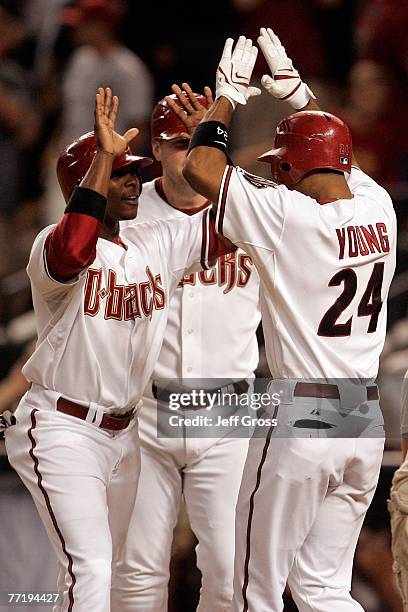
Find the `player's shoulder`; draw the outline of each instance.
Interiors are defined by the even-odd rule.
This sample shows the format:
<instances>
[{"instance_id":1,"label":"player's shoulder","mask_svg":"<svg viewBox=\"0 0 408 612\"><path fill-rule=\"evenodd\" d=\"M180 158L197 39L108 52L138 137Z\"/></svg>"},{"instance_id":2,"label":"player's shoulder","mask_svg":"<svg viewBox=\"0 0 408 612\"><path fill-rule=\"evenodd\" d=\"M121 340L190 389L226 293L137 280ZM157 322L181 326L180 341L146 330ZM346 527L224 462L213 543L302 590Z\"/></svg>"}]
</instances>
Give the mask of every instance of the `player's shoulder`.
<instances>
[{"instance_id":1,"label":"player's shoulder","mask_svg":"<svg viewBox=\"0 0 408 612\"><path fill-rule=\"evenodd\" d=\"M47 237L50 233L56 226L56 224L55 223L47 226L42 229L36 236L33 243L32 248L33 250L35 246L36 246L44 243Z\"/></svg>"},{"instance_id":2,"label":"player's shoulder","mask_svg":"<svg viewBox=\"0 0 408 612\"><path fill-rule=\"evenodd\" d=\"M376 181L357 166L352 166L351 171L347 180L349 187L353 194L366 195L370 196L375 195L377 199L382 200L388 204L392 203L391 197L385 188L376 182Z\"/></svg>"}]
</instances>

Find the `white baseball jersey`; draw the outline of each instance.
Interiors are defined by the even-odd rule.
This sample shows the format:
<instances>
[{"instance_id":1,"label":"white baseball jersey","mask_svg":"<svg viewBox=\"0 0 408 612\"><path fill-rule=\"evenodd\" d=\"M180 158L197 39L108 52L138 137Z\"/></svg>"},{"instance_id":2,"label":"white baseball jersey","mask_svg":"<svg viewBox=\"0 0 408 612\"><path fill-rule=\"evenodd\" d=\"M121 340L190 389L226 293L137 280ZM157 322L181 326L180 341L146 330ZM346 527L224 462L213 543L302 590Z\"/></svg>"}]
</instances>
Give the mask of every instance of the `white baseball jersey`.
<instances>
[{"instance_id":1,"label":"white baseball jersey","mask_svg":"<svg viewBox=\"0 0 408 612\"><path fill-rule=\"evenodd\" d=\"M395 267L396 220L392 202L387 192L359 169L353 167L348 183L354 197L322 204L307 196L251 175L240 168L226 167L220 191L217 230L234 243L240 246L253 258L261 279L261 306L268 362L273 378L323 377L328 378L342 377L370 379L377 375L379 358L386 332L386 298Z\"/></svg>"},{"instance_id":2,"label":"white baseball jersey","mask_svg":"<svg viewBox=\"0 0 408 612\"><path fill-rule=\"evenodd\" d=\"M194 217L132 226L124 230L121 237L128 249L100 237L97 243L96 257L92 264L72 282L60 283L49 276L44 255L44 242L54 226L47 227L38 236L33 246L27 270L32 284L33 301L37 319L38 339L36 350L22 370L27 379L48 389L57 391L67 398L87 404L104 407L106 411L125 412L138 403L158 356L166 325L169 300L186 269L205 258L208 234L209 210Z\"/></svg>"},{"instance_id":3,"label":"white baseball jersey","mask_svg":"<svg viewBox=\"0 0 408 612\"><path fill-rule=\"evenodd\" d=\"M233 573L235 508L249 441L242 437L217 437L208 427L208 437L192 437L186 428L180 429L170 438L159 437L157 427L157 402L152 396L152 380L146 388L139 416L142 465L138 493L116 582L117 588L121 591L120 612L132 612L136 610L167 611L168 594L167 586L173 535L182 496L185 501L190 523L199 543L197 547L197 564L202 576L199 610L227 610L230 606ZM213 388L220 385L220 379L239 380L252 377L258 362L258 347L256 333L260 320L259 293L259 277L250 256L239 249L234 253L221 256L212 270L184 275L172 297L164 340L154 371L155 380L182 378L184 387L191 385ZM182 219L189 215L200 215L197 209L179 210L168 203L162 188L162 179L157 179L143 185L136 222L155 219Z\"/></svg>"},{"instance_id":4,"label":"white baseball jersey","mask_svg":"<svg viewBox=\"0 0 408 612\"><path fill-rule=\"evenodd\" d=\"M260 321L259 294L259 276L249 255L239 249L234 253L224 255L219 258L216 266L210 270L194 272L183 277L171 301L165 337L154 372L154 378L195 378L242 379L252 375L259 361L258 346L255 332ZM181 219L198 211L192 210L186 212L176 209L166 202L160 178L143 185L136 222L157 219Z\"/></svg>"}]
</instances>

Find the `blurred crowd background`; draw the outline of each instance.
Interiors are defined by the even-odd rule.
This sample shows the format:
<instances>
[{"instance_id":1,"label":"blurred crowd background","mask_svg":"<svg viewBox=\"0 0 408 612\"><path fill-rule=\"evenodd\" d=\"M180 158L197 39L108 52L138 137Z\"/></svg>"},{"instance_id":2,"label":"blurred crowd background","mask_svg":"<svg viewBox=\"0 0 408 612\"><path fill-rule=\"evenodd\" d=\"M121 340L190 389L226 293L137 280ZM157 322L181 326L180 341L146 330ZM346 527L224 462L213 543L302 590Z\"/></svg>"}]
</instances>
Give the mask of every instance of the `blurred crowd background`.
<instances>
[{"instance_id":1,"label":"blurred crowd background","mask_svg":"<svg viewBox=\"0 0 408 612\"><path fill-rule=\"evenodd\" d=\"M133 144L134 153L150 154L149 119L154 104L171 90L172 83L188 82L199 93L206 84L214 89L215 71L226 37L244 34L256 41L260 26L271 26L280 37L294 63L317 96L321 107L342 117L351 127L355 154L362 168L389 191L395 203L399 226L397 268L389 299L388 333L380 367L384 379L400 379L408 367L408 81L408 0L219 0L191 6L179 0L159 0L141 5L135 0L0 0L0 408L15 405L25 386L19 370L36 337L29 284L25 268L34 236L46 225L57 221L65 208L55 175L56 159L64 146L93 127L93 99L97 86L111 86L120 99L118 130L136 126L142 131ZM0 530L1 589L54 588L53 558L31 502L2 457L0 489L0 521L16 516L16 526ZM396 459L384 463L380 484L359 542L353 588L367 612L403 611L392 577L386 500ZM290 109L264 94L236 112L232 129L232 159L248 170L268 178L268 167L255 161L258 154L270 147L276 124ZM200 579L195 567L194 538L182 511L175 539L169 607L170 612L188 612L195 609ZM399 419L399 385L384 385L383 406L387 418L395 424ZM397 456L398 437L387 440L388 457ZM253 79L259 81L267 66L259 56ZM158 162L144 174L145 181L161 175ZM287 610L294 609L288 596Z\"/></svg>"}]
</instances>

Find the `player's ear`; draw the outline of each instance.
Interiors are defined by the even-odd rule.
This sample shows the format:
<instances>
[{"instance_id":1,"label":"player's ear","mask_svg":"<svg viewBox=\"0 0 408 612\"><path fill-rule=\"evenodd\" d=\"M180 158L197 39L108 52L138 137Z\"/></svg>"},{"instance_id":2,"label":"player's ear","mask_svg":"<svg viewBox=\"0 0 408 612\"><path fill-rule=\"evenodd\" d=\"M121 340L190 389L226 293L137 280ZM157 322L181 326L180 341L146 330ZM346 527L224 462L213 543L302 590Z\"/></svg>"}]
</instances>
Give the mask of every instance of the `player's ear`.
<instances>
[{"instance_id":1,"label":"player's ear","mask_svg":"<svg viewBox=\"0 0 408 612\"><path fill-rule=\"evenodd\" d=\"M153 154L156 160L157 161L161 161L161 148L160 141L157 139L153 139L151 143L152 151Z\"/></svg>"}]
</instances>

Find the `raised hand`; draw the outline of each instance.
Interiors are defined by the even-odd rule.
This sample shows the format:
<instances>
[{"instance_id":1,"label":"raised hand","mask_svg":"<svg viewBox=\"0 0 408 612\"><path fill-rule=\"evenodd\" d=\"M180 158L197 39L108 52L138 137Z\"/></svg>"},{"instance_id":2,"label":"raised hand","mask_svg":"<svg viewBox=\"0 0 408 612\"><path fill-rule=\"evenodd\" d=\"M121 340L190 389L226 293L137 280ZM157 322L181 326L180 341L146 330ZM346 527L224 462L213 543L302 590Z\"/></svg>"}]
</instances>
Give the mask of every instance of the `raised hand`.
<instances>
[{"instance_id":1,"label":"raised hand","mask_svg":"<svg viewBox=\"0 0 408 612\"><path fill-rule=\"evenodd\" d=\"M217 69L216 78L216 99L222 96L227 97L235 109L237 103L246 104L249 97L260 95L262 91L258 88L249 86L250 81L258 53L258 49L252 44L252 40L244 37L246 36L240 36L234 48L234 41L231 37L226 40L221 59Z\"/></svg>"},{"instance_id":2,"label":"raised hand","mask_svg":"<svg viewBox=\"0 0 408 612\"><path fill-rule=\"evenodd\" d=\"M213 103L213 97L211 89L207 86L204 87L204 93L207 103L207 107L204 107L199 101L195 95L189 84L184 82L181 89L177 84L172 84L172 91L178 97L179 105L174 99L167 95L166 99L167 103L186 128L186 132L191 135L205 114L207 110Z\"/></svg>"},{"instance_id":3,"label":"raised hand","mask_svg":"<svg viewBox=\"0 0 408 612\"><path fill-rule=\"evenodd\" d=\"M263 75L261 82L264 88L275 98L287 101L293 107L296 109L304 108L311 98L316 99L313 93L310 89L301 79L299 73L294 67L292 61L288 56L284 47L281 43L278 37L271 28L261 28L258 43L271 71L271 75Z\"/></svg>"},{"instance_id":4,"label":"raised hand","mask_svg":"<svg viewBox=\"0 0 408 612\"><path fill-rule=\"evenodd\" d=\"M112 96L112 89L108 87L106 88L98 88L95 101L95 121L94 130L97 148L116 157L122 155L128 146L131 140L136 137L139 132L138 128L131 128L122 136L115 131L115 126L116 118L119 106L119 100L117 96Z\"/></svg>"}]
</instances>

